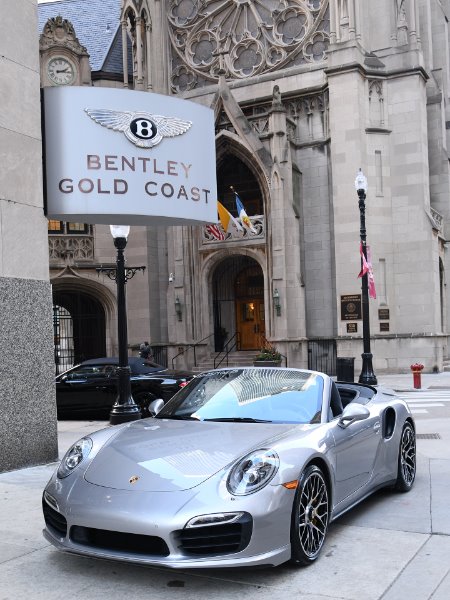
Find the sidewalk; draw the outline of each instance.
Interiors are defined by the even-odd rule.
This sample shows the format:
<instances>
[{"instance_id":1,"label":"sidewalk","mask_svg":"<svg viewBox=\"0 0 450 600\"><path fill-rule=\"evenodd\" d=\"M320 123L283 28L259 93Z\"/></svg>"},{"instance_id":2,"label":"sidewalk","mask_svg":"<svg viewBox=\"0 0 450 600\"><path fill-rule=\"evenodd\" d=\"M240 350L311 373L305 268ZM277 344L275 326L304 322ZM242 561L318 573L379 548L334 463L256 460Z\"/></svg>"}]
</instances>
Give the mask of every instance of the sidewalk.
<instances>
[{"instance_id":1,"label":"sidewalk","mask_svg":"<svg viewBox=\"0 0 450 600\"><path fill-rule=\"evenodd\" d=\"M83 597L92 600L172 600L176 598L188 600L284 600L288 597L298 600L431 600L448 600L450 596L450 512L448 508L450 492L450 419L417 420L418 433L438 432L441 439L419 439L417 443L418 472L414 488L409 494L395 494L388 490L381 491L331 525L328 538L320 559L309 568L299 569L286 565L273 569L252 569L177 571L90 559L61 553L48 544L42 536L43 521L41 510L42 491L56 464L47 465L0 474L0 600L78 600ZM90 432L109 425L106 421L62 421L58 424L60 457L70 444ZM412 390L412 374L379 376L379 385L395 389ZM436 386L450 388L450 374L423 375L423 387L431 389Z\"/></svg>"},{"instance_id":2,"label":"sidewalk","mask_svg":"<svg viewBox=\"0 0 450 600\"><path fill-rule=\"evenodd\" d=\"M413 373L408 373L406 374L400 374L376 375L379 386L390 388L396 391L414 391L413 378ZM426 373L421 375L421 389L450 389L450 372L444 372L440 373ZM355 373L355 382L358 378L358 374Z\"/></svg>"}]
</instances>

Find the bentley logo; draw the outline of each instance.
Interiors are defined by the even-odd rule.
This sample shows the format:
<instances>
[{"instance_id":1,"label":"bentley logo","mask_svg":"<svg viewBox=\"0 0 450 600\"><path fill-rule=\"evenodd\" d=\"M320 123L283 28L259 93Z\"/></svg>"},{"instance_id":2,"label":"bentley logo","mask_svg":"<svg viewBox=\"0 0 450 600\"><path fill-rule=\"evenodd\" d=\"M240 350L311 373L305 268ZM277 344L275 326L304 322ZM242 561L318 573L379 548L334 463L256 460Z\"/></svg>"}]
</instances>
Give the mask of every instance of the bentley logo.
<instances>
[{"instance_id":1,"label":"bentley logo","mask_svg":"<svg viewBox=\"0 0 450 600\"><path fill-rule=\"evenodd\" d=\"M122 132L132 143L141 148L151 148L161 142L164 137L173 137L184 133L191 127L192 122L183 120L176 117L168 117L142 112L115 111L106 109L91 109L85 108L84 110L92 120L106 128Z\"/></svg>"},{"instance_id":2,"label":"bentley logo","mask_svg":"<svg viewBox=\"0 0 450 600\"><path fill-rule=\"evenodd\" d=\"M139 477L135 475L131 477L130 476L129 483L132 484L136 483L139 479Z\"/></svg>"}]
</instances>

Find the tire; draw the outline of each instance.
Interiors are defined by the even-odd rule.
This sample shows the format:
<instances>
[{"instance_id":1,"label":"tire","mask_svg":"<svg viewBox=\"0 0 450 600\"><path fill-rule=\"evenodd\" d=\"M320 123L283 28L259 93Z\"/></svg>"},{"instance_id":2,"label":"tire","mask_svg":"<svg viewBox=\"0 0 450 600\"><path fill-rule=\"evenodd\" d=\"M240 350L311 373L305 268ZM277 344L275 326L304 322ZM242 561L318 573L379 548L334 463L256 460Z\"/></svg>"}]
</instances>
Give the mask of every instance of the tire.
<instances>
[{"instance_id":1,"label":"tire","mask_svg":"<svg viewBox=\"0 0 450 600\"><path fill-rule=\"evenodd\" d=\"M321 469L314 465L310 465L303 472L300 478L294 501L291 525L291 562L297 565L305 566L311 564L318 558L324 543L328 529L329 517L329 492L327 482Z\"/></svg>"},{"instance_id":2,"label":"tire","mask_svg":"<svg viewBox=\"0 0 450 600\"><path fill-rule=\"evenodd\" d=\"M416 472L416 437L414 429L410 422L406 422L402 430L398 458L398 463L397 480L394 487L396 491L404 493L410 491L414 483Z\"/></svg>"},{"instance_id":3,"label":"tire","mask_svg":"<svg viewBox=\"0 0 450 600\"><path fill-rule=\"evenodd\" d=\"M151 416L148 409L149 405L152 401L156 399L154 395L149 392L141 392L136 394L134 398L135 402L140 408L142 418L146 418Z\"/></svg>"}]
</instances>

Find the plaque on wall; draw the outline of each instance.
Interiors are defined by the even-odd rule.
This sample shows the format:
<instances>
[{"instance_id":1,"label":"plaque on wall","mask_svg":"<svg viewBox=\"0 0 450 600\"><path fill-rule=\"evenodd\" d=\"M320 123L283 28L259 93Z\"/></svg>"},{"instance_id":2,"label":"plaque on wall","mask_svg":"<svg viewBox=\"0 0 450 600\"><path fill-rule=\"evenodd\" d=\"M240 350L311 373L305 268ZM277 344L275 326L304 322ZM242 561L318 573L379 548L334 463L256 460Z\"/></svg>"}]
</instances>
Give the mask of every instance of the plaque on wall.
<instances>
[{"instance_id":1,"label":"plaque on wall","mask_svg":"<svg viewBox=\"0 0 450 600\"><path fill-rule=\"evenodd\" d=\"M357 333L358 327L357 328L357 323L347 323L346 326L347 333Z\"/></svg>"},{"instance_id":2,"label":"plaque on wall","mask_svg":"<svg viewBox=\"0 0 450 600\"><path fill-rule=\"evenodd\" d=\"M379 320L389 320L390 318L389 309L385 308L379 309L378 310L378 316Z\"/></svg>"},{"instance_id":3,"label":"plaque on wall","mask_svg":"<svg viewBox=\"0 0 450 600\"><path fill-rule=\"evenodd\" d=\"M381 322L380 325L380 331L384 332L388 332L390 330L389 327L389 322Z\"/></svg>"},{"instance_id":4,"label":"plaque on wall","mask_svg":"<svg viewBox=\"0 0 450 600\"><path fill-rule=\"evenodd\" d=\"M341 320L348 321L362 320L362 315L361 294L354 294L352 295L341 295Z\"/></svg>"}]
</instances>

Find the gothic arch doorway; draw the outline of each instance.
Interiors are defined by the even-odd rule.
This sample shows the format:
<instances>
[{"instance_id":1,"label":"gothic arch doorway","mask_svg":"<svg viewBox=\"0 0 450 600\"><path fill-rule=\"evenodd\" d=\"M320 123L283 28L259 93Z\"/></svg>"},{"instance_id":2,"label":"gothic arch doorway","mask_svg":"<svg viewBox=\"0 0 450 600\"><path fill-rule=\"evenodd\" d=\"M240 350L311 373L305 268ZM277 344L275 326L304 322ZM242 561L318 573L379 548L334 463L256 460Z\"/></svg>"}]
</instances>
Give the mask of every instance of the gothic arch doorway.
<instances>
[{"instance_id":1,"label":"gothic arch doorway","mask_svg":"<svg viewBox=\"0 0 450 600\"><path fill-rule=\"evenodd\" d=\"M264 278L261 266L251 256L237 255L222 261L215 269L212 282L213 290L213 302L215 345L216 352L222 350L224 341L235 339L238 350L258 350L261 346L261 341L265 334Z\"/></svg>"},{"instance_id":2,"label":"gothic arch doorway","mask_svg":"<svg viewBox=\"0 0 450 600\"><path fill-rule=\"evenodd\" d=\"M54 290L53 296L54 355L57 374L84 360L99 357L106 355L106 336L105 311L100 301L93 296L85 292L79 291Z\"/></svg>"}]
</instances>

